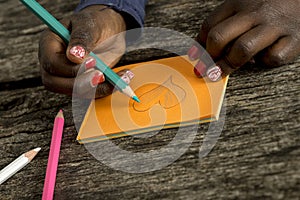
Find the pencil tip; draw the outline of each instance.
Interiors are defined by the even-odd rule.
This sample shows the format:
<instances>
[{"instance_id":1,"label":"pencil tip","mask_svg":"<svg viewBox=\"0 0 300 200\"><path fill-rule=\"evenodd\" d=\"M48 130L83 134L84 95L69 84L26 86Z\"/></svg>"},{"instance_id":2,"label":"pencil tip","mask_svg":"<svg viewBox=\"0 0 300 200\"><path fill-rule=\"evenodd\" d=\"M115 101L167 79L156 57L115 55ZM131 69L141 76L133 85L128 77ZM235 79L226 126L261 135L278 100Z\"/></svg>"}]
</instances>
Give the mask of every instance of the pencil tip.
<instances>
[{"instance_id":1,"label":"pencil tip","mask_svg":"<svg viewBox=\"0 0 300 200\"><path fill-rule=\"evenodd\" d=\"M140 101L138 97L137 96L133 96L132 99L139 103L140 103Z\"/></svg>"},{"instance_id":2,"label":"pencil tip","mask_svg":"<svg viewBox=\"0 0 300 200\"><path fill-rule=\"evenodd\" d=\"M64 118L62 109L60 109L56 116L57 117Z\"/></svg>"},{"instance_id":3,"label":"pencil tip","mask_svg":"<svg viewBox=\"0 0 300 200\"><path fill-rule=\"evenodd\" d=\"M39 147L34 149L35 152L38 152L42 149Z\"/></svg>"},{"instance_id":4,"label":"pencil tip","mask_svg":"<svg viewBox=\"0 0 300 200\"><path fill-rule=\"evenodd\" d=\"M34 158L41 149L39 146L38 148L36 148L25 153L24 156L28 158L30 162L33 158Z\"/></svg>"}]
</instances>

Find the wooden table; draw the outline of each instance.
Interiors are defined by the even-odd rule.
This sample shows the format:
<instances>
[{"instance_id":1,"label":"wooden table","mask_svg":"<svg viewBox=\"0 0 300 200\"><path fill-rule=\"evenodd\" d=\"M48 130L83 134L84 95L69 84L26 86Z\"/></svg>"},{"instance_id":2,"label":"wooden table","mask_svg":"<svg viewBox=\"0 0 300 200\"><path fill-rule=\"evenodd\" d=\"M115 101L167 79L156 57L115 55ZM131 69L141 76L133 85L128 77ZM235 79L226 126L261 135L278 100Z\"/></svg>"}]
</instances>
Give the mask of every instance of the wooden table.
<instances>
[{"instance_id":1,"label":"wooden table","mask_svg":"<svg viewBox=\"0 0 300 200\"><path fill-rule=\"evenodd\" d=\"M198 134L189 148L177 161L160 170L146 173L127 173L110 168L97 160L81 145L76 142L77 133L73 122L71 97L53 93L45 90L40 79L37 55L39 34L46 27L17 1L0 1L0 45L0 156L0 168L4 167L22 153L39 146L43 149L34 160L22 170L0 186L0 199L41 199L54 116L61 107L65 111L66 120L55 190L55 199L251 199L300 199L300 122L299 118L300 102L299 73L300 59L292 64L278 68L270 69L248 65L231 75L226 95L226 119L224 128L214 148L206 157L199 159L198 154L209 124L201 125L198 129ZM169 28L186 34L191 37L195 37L203 20L221 1L187 0L174 1L162 0L150 0L147 9L146 26ZM136 139L129 137L117 139L112 142L127 150L137 152L151 151L165 145L173 138L176 131L171 129L157 134L154 138ZM71 15L78 1L64 0L45 1L40 1L57 19ZM127 56L122 60L122 64L145 60L157 57L149 51L146 57L138 53ZM187 127L186 134L190 131L192 127Z\"/></svg>"}]
</instances>

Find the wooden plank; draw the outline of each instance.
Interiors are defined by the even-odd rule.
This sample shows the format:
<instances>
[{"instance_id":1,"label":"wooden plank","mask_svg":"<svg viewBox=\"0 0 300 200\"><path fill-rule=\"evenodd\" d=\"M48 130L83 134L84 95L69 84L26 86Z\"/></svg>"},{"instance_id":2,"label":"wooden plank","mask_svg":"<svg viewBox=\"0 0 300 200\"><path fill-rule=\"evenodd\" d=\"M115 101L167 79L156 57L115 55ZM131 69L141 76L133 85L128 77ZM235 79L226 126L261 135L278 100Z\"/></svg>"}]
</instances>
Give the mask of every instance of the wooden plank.
<instances>
[{"instance_id":1,"label":"wooden plank","mask_svg":"<svg viewBox=\"0 0 300 200\"><path fill-rule=\"evenodd\" d=\"M254 199L258 198L277 199L299 199L300 171L300 151L299 122L300 100L299 79L300 59L292 64L278 68L264 69L259 66L248 65L231 76L226 95L226 119L224 129L213 150L206 158L198 159L199 151L209 125L201 125L197 130L198 134L188 150L175 162L161 170L140 174L117 171L96 160L83 145L79 145L75 140L77 133L73 122L71 98L66 96L46 91L41 84L36 54L39 34L44 27L40 22L16 1L0 1L0 45L0 97L0 170L18 156L30 149L40 146L42 150L32 162L0 187L1 199L37 199L41 198L54 117L61 107L65 112L66 126L63 138L54 199L224 199ZM146 25L173 29L194 37L197 33L202 20L220 1L207 1L183 0L172 2L165 0L150 0L147 9ZM147 139L127 137L113 140L114 144L125 150L136 152L149 152L162 148L172 140L176 133L177 129L169 129ZM70 15L77 2L69 0L40 1L58 18ZM123 58L122 64L130 63L168 54L146 49L145 53L133 52ZM188 135L195 127L188 127L184 130ZM116 157L115 162L121 163Z\"/></svg>"}]
</instances>

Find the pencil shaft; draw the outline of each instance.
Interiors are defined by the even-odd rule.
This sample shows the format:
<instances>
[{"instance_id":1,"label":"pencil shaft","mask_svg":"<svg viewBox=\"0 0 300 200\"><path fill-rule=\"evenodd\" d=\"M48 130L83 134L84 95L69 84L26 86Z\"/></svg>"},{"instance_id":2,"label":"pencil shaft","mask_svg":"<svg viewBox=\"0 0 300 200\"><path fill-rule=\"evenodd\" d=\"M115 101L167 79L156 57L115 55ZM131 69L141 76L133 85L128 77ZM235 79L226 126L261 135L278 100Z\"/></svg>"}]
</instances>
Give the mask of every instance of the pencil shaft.
<instances>
[{"instance_id":1,"label":"pencil shaft","mask_svg":"<svg viewBox=\"0 0 300 200\"><path fill-rule=\"evenodd\" d=\"M40 150L40 148L36 148L23 154L16 159L0 171L0 185L24 167L33 159ZM30 155L29 157L27 156Z\"/></svg>"},{"instance_id":2,"label":"pencil shaft","mask_svg":"<svg viewBox=\"0 0 300 200\"><path fill-rule=\"evenodd\" d=\"M6 181L6 180L12 176L29 163L29 159L25 157L23 155L18 158L12 163L2 170L1 169L0 176L0 184L1 184Z\"/></svg>"},{"instance_id":3,"label":"pencil shaft","mask_svg":"<svg viewBox=\"0 0 300 200\"><path fill-rule=\"evenodd\" d=\"M16 166L19 166L26 162L27 164L29 161L29 159L23 156L25 155L23 154L20 156L11 163L4 168L0 171L0 176L5 175L3 174L11 173L9 172L14 171Z\"/></svg>"},{"instance_id":4,"label":"pencil shaft","mask_svg":"<svg viewBox=\"0 0 300 200\"><path fill-rule=\"evenodd\" d=\"M5 173L13 166L19 163L20 161L24 156L24 154L23 154L20 156L4 168L0 171L0 176L4 173Z\"/></svg>"},{"instance_id":5,"label":"pencil shaft","mask_svg":"<svg viewBox=\"0 0 300 200\"><path fill-rule=\"evenodd\" d=\"M54 124L49 154L45 180L44 185L42 200L49 200L53 198L55 184L56 178L57 169L59 158L61 141L62 137L64 123L64 119L61 117L57 116L55 119ZM62 113L61 110L60 113Z\"/></svg>"},{"instance_id":6,"label":"pencil shaft","mask_svg":"<svg viewBox=\"0 0 300 200\"><path fill-rule=\"evenodd\" d=\"M57 34L67 43L69 42L70 38L70 34L68 30L58 21L46 10L38 3L34 0L20 0L23 4L42 20L51 30ZM108 81L112 84L120 91L128 96L132 98L132 97L136 96L130 87L113 71L95 54L92 52L89 54L96 59L96 68L100 70L106 77Z\"/></svg>"},{"instance_id":7,"label":"pencil shaft","mask_svg":"<svg viewBox=\"0 0 300 200\"><path fill-rule=\"evenodd\" d=\"M108 80L109 82L117 87L117 89L123 92L128 85L114 72L108 67L104 66L106 65L97 55L92 52L89 54L96 59L96 68L101 71L108 77L109 77ZM127 95L131 97L131 95L127 93L124 93Z\"/></svg>"},{"instance_id":8,"label":"pencil shaft","mask_svg":"<svg viewBox=\"0 0 300 200\"><path fill-rule=\"evenodd\" d=\"M23 4L37 16L53 31L58 35L67 43L68 43L70 39L70 35L68 30L57 20L46 10L38 3L34 0L20 0Z\"/></svg>"}]
</instances>

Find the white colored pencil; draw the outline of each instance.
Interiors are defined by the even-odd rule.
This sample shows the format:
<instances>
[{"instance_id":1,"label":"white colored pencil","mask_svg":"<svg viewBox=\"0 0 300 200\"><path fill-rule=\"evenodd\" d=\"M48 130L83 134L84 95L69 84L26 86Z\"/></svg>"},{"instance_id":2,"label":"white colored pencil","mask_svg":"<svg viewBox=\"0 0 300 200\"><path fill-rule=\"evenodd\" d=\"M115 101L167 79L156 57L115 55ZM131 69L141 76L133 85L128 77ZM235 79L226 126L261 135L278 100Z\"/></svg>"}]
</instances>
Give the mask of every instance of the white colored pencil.
<instances>
[{"instance_id":1,"label":"white colored pencil","mask_svg":"<svg viewBox=\"0 0 300 200\"><path fill-rule=\"evenodd\" d=\"M20 156L7 166L0 171L0 185L24 167L34 158L41 149L42 148L38 147L25 153Z\"/></svg>"}]
</instances>

